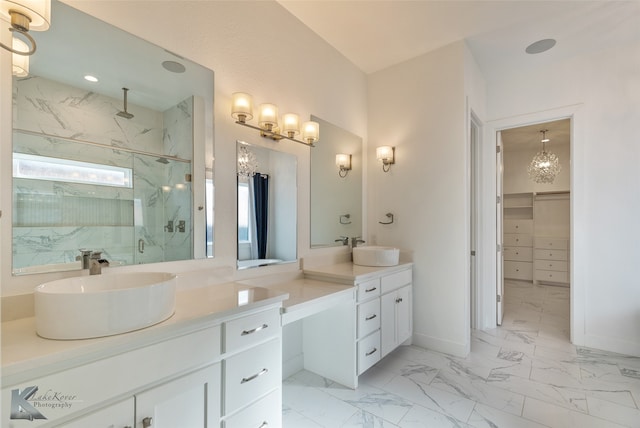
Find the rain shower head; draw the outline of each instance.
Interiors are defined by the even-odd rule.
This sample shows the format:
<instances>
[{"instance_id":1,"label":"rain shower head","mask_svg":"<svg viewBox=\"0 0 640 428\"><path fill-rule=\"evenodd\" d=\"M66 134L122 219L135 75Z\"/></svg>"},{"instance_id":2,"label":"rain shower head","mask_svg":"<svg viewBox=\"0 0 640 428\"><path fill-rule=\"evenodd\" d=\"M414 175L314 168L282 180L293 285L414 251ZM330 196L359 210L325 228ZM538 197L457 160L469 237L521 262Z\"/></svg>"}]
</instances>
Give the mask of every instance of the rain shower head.
<instances>
[{"instance_id":1,"label":"rain shower head","mask_svg":"<svg viewBox=\"0 0 640 428\"><path fill-rule=\"evenodd\" d=\"M164 165L171 163L165 158L161 157L161 158L156 159L156 163L157 162L164 164L166 164Z\"/></svg>"},{"instance_id":2,"label":"rain shower head","mask_svg":"<svg viewBox=\"0 0 640 428\"><path fill-rule=\"evenodd\" d=\"M129 90L128 88L122 88L124 93L124 109L123 111L119 111L116 115L122 117L126 119L130 119L134 117L134 115L128 112L127 111L127 94Z\"/></svg>"}]
</instances>

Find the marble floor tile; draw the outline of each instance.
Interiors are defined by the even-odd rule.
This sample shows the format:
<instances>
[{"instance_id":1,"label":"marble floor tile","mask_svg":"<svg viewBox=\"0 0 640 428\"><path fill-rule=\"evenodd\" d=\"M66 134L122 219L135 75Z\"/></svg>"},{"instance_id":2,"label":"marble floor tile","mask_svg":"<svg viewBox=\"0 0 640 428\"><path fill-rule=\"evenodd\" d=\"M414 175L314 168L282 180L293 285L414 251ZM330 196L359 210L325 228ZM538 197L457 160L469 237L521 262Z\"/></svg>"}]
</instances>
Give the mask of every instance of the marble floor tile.
<instances>
[{"instance_id":1,"label":"marble floor tile","mask_svg":"<svg viewBox=\"0 0 640 428\"><path fill-rule=\"evenodd\" d=\"M640 358L574 346L569 343L569 288L536 285L522 281L505 281L505 315L503 325L494 329L472 332L471 353L463 359L414 346L401 346L360 376L358 389L352 390L330 380L304 370L283 381L283 428L413 428L417 427L442 428L593 428L640 427Z\"/></svg>"}]
</instances>

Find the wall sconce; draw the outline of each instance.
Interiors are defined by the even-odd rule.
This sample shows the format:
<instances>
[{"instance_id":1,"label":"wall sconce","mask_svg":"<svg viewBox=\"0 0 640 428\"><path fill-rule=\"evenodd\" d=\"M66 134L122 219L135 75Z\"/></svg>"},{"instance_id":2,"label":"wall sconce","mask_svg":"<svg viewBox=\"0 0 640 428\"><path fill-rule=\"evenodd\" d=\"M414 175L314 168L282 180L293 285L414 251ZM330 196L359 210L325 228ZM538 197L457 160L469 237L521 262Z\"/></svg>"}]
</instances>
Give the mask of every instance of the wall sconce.
<instances>
[{"instance_id":1,"label":"wall sconce","mask_svg":"<svg viewBox=\"0 0 640 428\"><path fill-rule=\"evenodd\" d=\"M231 116L236 120L236 124L259 130L262 137L269 138L278 141L284 138L302 144L314 147L314 143L319 140L319 123L312 121L302 123L302 142L294 137L300 133L299 115L292 113L288 113L282 116L282 132L281 134L278 119L278 108L275 104L265 103L259 106L258 127L246 123L253 118L253 101L250 94L240 92L232 93L232 103Z\"/></svg>"},{"instance_id":2,"label":"wall sconce","mask_svg":"<svg viewBox=\"0 0 640 428\"><path fill-rule=\"evenodd\" d=\"M30 61L29 56L12 53L12 74L18 77L24 77L28 76L29 72L29 65ZM28 50L28 45L23 41L19 39L14 37L12 42L14 50L23 51Z\"/></svg>"},{"instance_id":3,"label":"wall sconce","mask_svg":"<svg viewBox=\"0 0 640 428\"><path fill-rule=\"evenodd\" d=\"M343 178L347 176L348 172L352 169L351 163L352 155L350 154L336 154L335 161L336 161L336 165L339 169L339 176Z\"/></svg>"},{"instance_id":4,"label":"wall sconce","mask_svg":"<svg viewBox=\"0 0 640 428\"><path fill-rule=\"evenodd\" d=\"M18 33L24 36L31 44L31 49L25 43L26 49L21 46L19 50L14 46L10 47L0 43L1 47L17 55L32 55L36 50L36 43L32 36L28 33L29 30L40 31L44 31L48 30L50 26L51 8L50 0L4 0L0 2L0 14L5 18L9 19L11 23L11 27L9 31Z\"/></svg>"},{"instance_id":5,"label":"wall sconce","mask_svg":"<svg viewBox=\"0 0 640 428\"><path fill-rule=\"evenodd\" d=\"M390 146L381 146L376 148L376 158L383 163L383 171L387 173L390 169L390 165L395 164L395 148Z\"/></svg>"}]
</instances>

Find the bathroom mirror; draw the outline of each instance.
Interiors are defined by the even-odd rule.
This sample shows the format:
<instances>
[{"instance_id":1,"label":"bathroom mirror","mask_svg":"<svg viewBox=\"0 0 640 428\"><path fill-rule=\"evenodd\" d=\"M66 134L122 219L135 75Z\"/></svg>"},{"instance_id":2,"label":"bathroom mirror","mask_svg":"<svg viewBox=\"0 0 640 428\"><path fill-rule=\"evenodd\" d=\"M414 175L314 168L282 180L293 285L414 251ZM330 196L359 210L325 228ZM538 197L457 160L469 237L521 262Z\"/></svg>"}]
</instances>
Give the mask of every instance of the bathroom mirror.
<instances>
[{"instance_id":1,"label":"bathroom mirror","mask_svg":"<svg viewBox=\"0 0 640 428\"><path fill-rule=\"evenodd\" d=\"M321 133L319 142L311 152L311 165L310 169L311 177L311 214L310 225L311 235L310 240L312 248L344 245L343 237L359 237L362 233L362 171L363 159L362 138L317 117L311 115L311 120L317 121L320 125ZM335 162L338 154L350 156L351 169L341 171Z\"/></svg>"},{"instance_id":2,"label":"bathroom mirror","mask_svg":"<svg viewBox=\"0 0 640 428\"><path fill-rule=\"evenodd\" d=\"M238 269L257 267L297 261L297 161L294 155L239 141L237 141L237 161L238 239Z\"/></svg>"},{"instance_id":3,"label":"bathroom mirror","mask_svg":"<svg viewBox=\"0 0 640 428\"><path fill-rule=\"evenodd\" d=\"M213 257L213 71L192 62L92 17L58 1L52 1L52 25L49 31L32 33L39 49L30 59L29 75L13 78L13 212L12 263L14 275L80 269L79 248L100 251L112 266Z\"/></svg>"}]
</instances>

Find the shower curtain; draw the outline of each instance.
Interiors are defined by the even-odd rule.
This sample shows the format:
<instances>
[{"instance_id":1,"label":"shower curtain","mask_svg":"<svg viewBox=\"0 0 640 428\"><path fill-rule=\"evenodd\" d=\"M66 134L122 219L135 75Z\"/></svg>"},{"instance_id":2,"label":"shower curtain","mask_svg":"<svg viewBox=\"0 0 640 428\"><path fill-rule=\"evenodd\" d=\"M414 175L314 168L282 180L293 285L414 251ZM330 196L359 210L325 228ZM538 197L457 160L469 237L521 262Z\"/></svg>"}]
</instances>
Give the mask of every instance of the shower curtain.
<instances>
[{"instance_id":1,"label":"shower curtain","mask_svg":"<svg viewBox=\"0 0 640 428\"><path fill-rule=\"evenodd\" d=\"M257 257L253 254L254 258L261 259L266 259L267 241L268 217L269 207L268 200L269 176L267 175L257 173L253 177L254 208L256 225L256 235Z\"/></svg>"}]
</instances>

